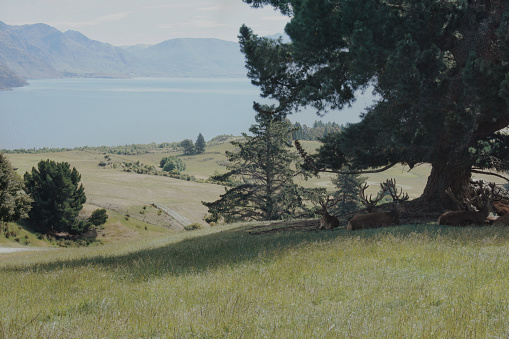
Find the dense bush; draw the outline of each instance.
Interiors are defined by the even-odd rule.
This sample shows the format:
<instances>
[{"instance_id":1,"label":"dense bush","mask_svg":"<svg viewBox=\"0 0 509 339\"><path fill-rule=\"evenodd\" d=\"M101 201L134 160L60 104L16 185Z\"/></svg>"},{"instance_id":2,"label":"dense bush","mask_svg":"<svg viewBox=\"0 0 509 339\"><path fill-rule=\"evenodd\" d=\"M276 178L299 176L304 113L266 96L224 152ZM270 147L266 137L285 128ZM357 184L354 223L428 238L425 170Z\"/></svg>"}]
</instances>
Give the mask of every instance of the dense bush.
<instances>
[{"instance_id":1,"label":"dense bush","mask_svg":"<svg viewBox=\"0 0 509 339\"><path fill-rule=\"evenodd\" d=\"M105 209L96 209L88 219L88 221L92 223L93 225L98 226L105 224L108 218L108 217L107 213Z\"/></svg>"},{"instance_id":2,"label":"dense bush","mask_svg":"<svg viewBox=\"0 0 509 339\"><path fill-rule=\"evenodd\" d=\"M180 172L181 171L185 171L186 167L185 163L179 158L175 156L167 156L169 157L164 157L160 162L160 167L162 167L163 171L170 172L176 170Z\"/></svg>"}]
</instances>

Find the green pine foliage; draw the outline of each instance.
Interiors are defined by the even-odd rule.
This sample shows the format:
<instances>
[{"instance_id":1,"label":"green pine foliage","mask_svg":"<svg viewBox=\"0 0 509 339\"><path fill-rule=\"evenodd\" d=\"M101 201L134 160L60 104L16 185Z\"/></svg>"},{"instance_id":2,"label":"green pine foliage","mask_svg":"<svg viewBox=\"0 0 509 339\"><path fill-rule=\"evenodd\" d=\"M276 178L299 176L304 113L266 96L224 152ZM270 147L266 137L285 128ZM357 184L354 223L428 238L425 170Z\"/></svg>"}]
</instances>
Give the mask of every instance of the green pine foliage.
<instances>
[{"instance_id":1,"label":"green pine foliage","mask_svg":"<svg viewBox=\"0 0 509 339\"><path fill-rule=\"evenodd\" d=\"M106 209L98 209L94 210L88 220L90 222L95 226L99 226L105 224L108 218L107 212Z\"/></svg>"},{"instance_id":2,"label":"green pine foliage","mask_svg":"<svg viewBox=\"0 0 509 339\"><path fill-rule=\"evenodd\" d=\"M195 153L200 154L205 152L206 144L205 140L202 134L200 132L195 143Z\"/></svg>"},{"instance_id":3,"label":"green pine foliage","mask_svg":"<svg viewBox=\"0 0 509 339\"><path fill-rule=\"evenodd\" d=\"M293 140L304 140L313 141L320 140L325 137L332 133L340 133L343 127L334 122L329 122L315 121L311 127L305 125L301 125L298 121L293 125L294 129L292 132L292 136Z\"/></svg>"},{"instance_id":4,"label":"green pine foliage","mask_svg":"<svg viewBox=\"0 0 509 339\"><path fill-rule=\"evenodd\" d=\"M26 172L24 176L27 193L31 195L34 200L31 211L29 213L30 220L34 227L41 232L67 232L73 234L83 233L89 230L92 225L83 221L78 221L78 214L86 201L86 196L84 191L84 187L80 184L81 176L75 168L70 169L70 164L66 162L58 163L51 160L43 160L38 163L38 168L33 167L31 172Z\"/></svg>"},{"instance_id":5,"label":"green pine foliage","mask_svg":"<svg viewBox=\"0 0 509 339\"><path fill-rule=\"evenodd\" d=\"M333 196L340 199L338 204L331 209L330 214L335 215L342 215L352 213L358 211L362 206L359 195L361 184L366 181L367 177L363 177L359 174L337 174L336 178L332 179L332 182L337 189Z\"/></svg>"},{"instance_id":6,"label":"green pine foliage","mask_svg":"<svg viewBox=\"0 0 509 339\"><path fill-rule=\"evenodd\" d=\"M249 76L260 88L262 96L278 100L280 112L290 113L304 106L314 107L321 116L331 110L339 110L355 101L355 96L358 91L372 90L379 99L363 113L362 121L348 126L339 134L332 133L325 138L316 160L322 170L339 170L344 166L357 170L366 170L402 163L410 168L423 163L431 164L433 169L420 200L423 207L442 208L444 192L449 186L457 197L463 197L473 172L485 170L507 171L509 167L509 136L500 132L509 125L509 1L463 1L417 0L390 2L383 0L244 0L255 7L271 5L290 17L285 29L292 42L260 37L246 26L241 26L239 38Z\"/></svg>"},{"instance_id":7,"label":"green pine foliage","mask_svg":"<svg viewBox=\"0 0 509 339\"><path fill-rule=\"evenodd\" d=\"M195 153L195 147L193 141L189 139L185 139L180 143L180 147L182 148L185 155L190 155Z\"/></svg>"},{"instance_id":8,"label":"green pine foliage","mask_svg":"<svg viewBox=\"0 0 509 339\"><path fill-rule=\"evenodd\" d=\"M31 205L31 198L24 193L23 188L23 181L16 172L4 154L0 153L0 222L7 222L14 221L26 217Z\"/></svg>"},{"instance_id":9,"label":"green pine foliage","mask_svg":"<svg viewBox=\"0 0 509 339\"><path fill-rule=\"evenodd\" d=\"M226 222L257 220L277 220L291 218L301 215L305 210L303 203L303 189L294 183L294 178L302 173L294 169L293 165L299 160L297 154L290 152L292 127L290 123L273 114L273 108L255 104L257 124L251 126L249 130L252 135L243 134L244 140L231 142L236 147L236 151L227 151L226 155L230 163L227 167L229 171L222 175L218 175L214 179L221 182L233 182L238 183L233 187L226 190L225 194L221 195L219 200L212 202L202 202L209 210L210 215L205 221L210 222L217 222L222 219Z\"/></svg>"}]
</instances>

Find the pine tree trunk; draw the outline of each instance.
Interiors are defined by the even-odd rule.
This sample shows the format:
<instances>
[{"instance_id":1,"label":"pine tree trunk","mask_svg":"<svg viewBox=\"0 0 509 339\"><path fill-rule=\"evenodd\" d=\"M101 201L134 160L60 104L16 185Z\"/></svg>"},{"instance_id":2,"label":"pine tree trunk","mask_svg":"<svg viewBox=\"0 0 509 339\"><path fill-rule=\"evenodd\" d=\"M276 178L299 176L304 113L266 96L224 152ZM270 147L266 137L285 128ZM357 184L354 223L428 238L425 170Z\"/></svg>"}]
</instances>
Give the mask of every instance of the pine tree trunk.
<instances>
[{"instance_id":1,"label":"pine tree trunk","mask_svg":"<svg viewBox=\"0 0 509 339\"><path fill-rule=\"evenodd\" d=\"M438 151L434 161L432 163L432 169L427 181L423 194L414 202L422 209L428 211L453 210L457 207L444 192L450 187L453 193L458 199L462 199L467 193L465 189L470 184L471 174L471 163L466 159L470 159L466 154L467 150L463 147L459 149L453 147L449 147Z\"/></svg>"}]
</instances>

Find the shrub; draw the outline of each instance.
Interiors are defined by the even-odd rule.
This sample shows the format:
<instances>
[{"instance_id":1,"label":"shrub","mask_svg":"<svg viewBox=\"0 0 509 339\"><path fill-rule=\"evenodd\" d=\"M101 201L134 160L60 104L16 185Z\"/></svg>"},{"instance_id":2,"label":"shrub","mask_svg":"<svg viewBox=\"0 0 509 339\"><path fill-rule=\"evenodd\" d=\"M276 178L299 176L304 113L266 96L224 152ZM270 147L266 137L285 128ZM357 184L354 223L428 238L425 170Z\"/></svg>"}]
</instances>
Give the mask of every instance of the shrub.
<instances>
[{"instance_id":1,"label":"shrub","mask_svg":"<svg viewBox=\"0 0 509 339\"><path fill-rule=\"evenodd\" d=\"M163 171L170 172L175 170L179 172L185 170L186 166L184 162L179 158L175 156L169 156L162 159L161 159L160 163L160 167L162 167Z\"/></svg>"},{"instance_id":2,"label":"shrub","mask_svg":"<svg viewBox=\"0 0 509 339\"><path fill-rule=\"evenodd\" d=\"M108 218L108 217L107 213L105 209L96 209L88 219L89 223L90 222L95 226L99 226L105 224Z\"/></svg>"},{"instance_id":3,"label":"shrub","mask_svg":"<svg viewBox=\"0 0 509 339\"><path fill-rule=\"evenodd\" d=\"M76 220L72 225L68 232L71 234L75 235L79 234L83 234L95 228L94 227L94 226L90 221L86 220Z\"/></svg>"},{"instance_id":4,"label":"shrub","mask_svg":"<svg viewBox=\"0 0 509 339\"><path fill-rule=\"evenodd\" d=\"M202 228L202 225L198 223L194 223L186 226L184 226L184 230L189 231L200 229Z\"/></svg>"}]
</instances>

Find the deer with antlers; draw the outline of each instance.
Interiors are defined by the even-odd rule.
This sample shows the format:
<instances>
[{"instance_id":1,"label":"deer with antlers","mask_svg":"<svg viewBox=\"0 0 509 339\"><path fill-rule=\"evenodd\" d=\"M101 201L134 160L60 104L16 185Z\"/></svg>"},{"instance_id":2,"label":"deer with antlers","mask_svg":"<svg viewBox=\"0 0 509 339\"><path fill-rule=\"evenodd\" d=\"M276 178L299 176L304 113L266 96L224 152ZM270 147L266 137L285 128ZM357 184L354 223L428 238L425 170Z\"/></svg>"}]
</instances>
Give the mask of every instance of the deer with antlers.
<instances>
[{"instance_id":1,"label":"deer with antlers","mask_svg":"<svg viewBox=\"0 0 509 339\"><path fill-rule=\"evenodd\" d=\"M371 195L367 197L364 192L369 185L365 184L361 187L360 196L362 201L366 208L370 213L361 215L357 215L352 218L348 224L347 229L350 230L354 230L384 227L394 225L398 225L400 216L404 209L400 203L409 199L408 193L403 193L402 189L398 192L395 179L389 179L384 183L380 183L382 191L378 193L374 200ZM387 212L371 212L376 204L381 200L382 200L386 192L389 192L395 204L394 208Z\"/></svg>"},{"instance_id":2,"label":"deer with antlers","mask_svg":"<svg viewBox=\"0 0 509 339\"><path fill-rule=\"evenodd\" d=\"M328 194L325 201L319 201L319 205L321 206L321 209L317 210L315 213L322 216L319 229L331 229L339 226L338 218L329 214L327 209L334 206L340 201L340 197L333 199Z\"/></svg>"},{"instance_id":3,"label":"deer with antlers","mask_svg":"<svg viewBox=\"0 0 509 339\"><path fill-rule=\"evenodd\" d=\"M473 200L478 200L477 203L481 202L482 208L476 211L474 210L450 211L443 214L439 217L437 223L440 225L463 226L470 225L480 225L484 224L493 207L493 202L496 198L497 195L495 183L488 183L487 187L484 186L482 181L479 181L475 199L466 199L466 203L463 205L470 206L471 210L477 202ZM460 201L455 198L450 189L449 188L446 192L453 200Z\"/></svg>"}]
</instances>

